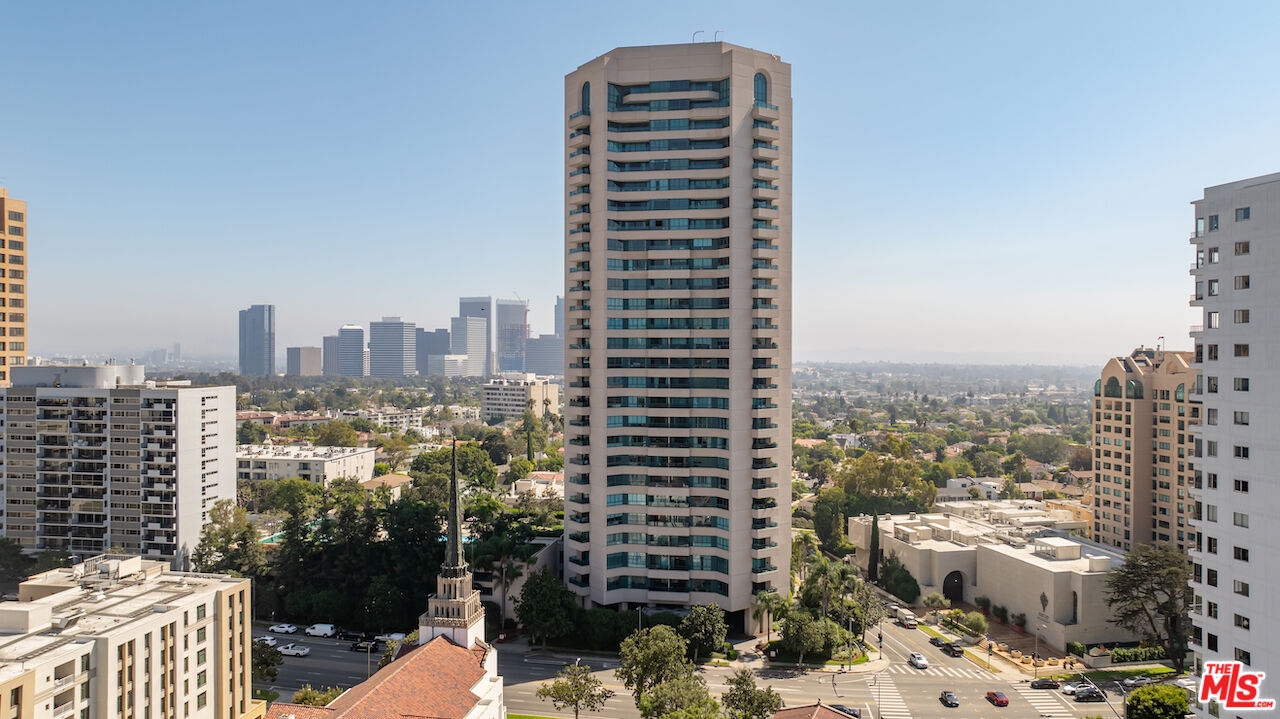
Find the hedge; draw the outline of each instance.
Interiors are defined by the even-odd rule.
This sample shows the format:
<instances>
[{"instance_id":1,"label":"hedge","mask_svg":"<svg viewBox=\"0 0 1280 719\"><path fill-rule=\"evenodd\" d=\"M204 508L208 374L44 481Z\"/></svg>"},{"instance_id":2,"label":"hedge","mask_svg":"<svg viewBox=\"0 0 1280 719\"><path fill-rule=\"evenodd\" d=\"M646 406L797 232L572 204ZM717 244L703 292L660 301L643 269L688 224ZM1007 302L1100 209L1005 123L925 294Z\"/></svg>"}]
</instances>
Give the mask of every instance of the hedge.
<instances>
[{"instance_id":1,"label":"hedge","mask_svg":"<svg viewBox=\"0 0 1280 719\"><path fill-rule=\"evenodd\" d=\"M1126 663L1159 661L1167 658L1167 651L1162 647L1139 647L1135 648L1116 648L1111 650L1110 655L1113 663Z\"/></svg>"},{"instance_id":2,"label":"hedge","mask_svg":"<svg viewBox=\"0 0 1280 719\"><path fill-rule=\"evenodd\" d=\"M1087 648L1083 643L1074 641L1068 643L1067 646L1068 653L1083 658L1086 654Z\"/></svg>"}]
</instances>

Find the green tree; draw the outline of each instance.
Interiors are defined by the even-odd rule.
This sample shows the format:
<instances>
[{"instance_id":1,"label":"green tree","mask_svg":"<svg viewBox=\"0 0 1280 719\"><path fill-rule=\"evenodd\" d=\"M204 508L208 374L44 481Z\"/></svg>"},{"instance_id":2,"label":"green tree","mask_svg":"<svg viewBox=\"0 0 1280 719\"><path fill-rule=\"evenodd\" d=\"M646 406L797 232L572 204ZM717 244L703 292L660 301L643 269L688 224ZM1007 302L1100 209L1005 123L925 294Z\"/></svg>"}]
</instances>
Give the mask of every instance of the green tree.
<instances>
[{"instance_id":1,"label":"green tree","mask_svg":"<svg viewBox=\"0 0 1280 719\"><path fill-rule=\"evenodd\" d=\"M199 571L232 574L243 577L257 577L265 574L266 564L265 549L259 540L259 535L253 524L248 520L246 510L231 500L219 500L210 510L207 523L202 527L198 546L192 556L193 563Z\"/></svg>"},{"instance_id":2,"label":"green tree","mask_svg":"<svg viewBox=\"0 0 1280 719\"><path fill-rule=\"evenodd\" d=\"M11 581L24 579L29 575L34 563L31 559L24 554L20 545L12 539L6 538L0 538L0 579Z\"/></svg>"},{"instance_id":3,"label":"green tree","mask_svg":"<svg viewBox=\"0 0 1280 719\"><path fill-rule=\"evenodd\" d=\"M1174 685L1166 684L1153 684L1135 689L1127 698L1125 713L1126 719L1165 719L1185 716L1189 710L1189 702L1186 690Z\"/></svg>"},{"instance_id":4,"label":"green tree","mask_svg":"<svg viewBox=\"0 0 1280 719\"><path fill-rule=\"evenodd\" d=\"M380 477L388 474L392 472L392 469L390 465L385 463L375 463L373 473L373 477Z\"/></svg>"},{"instance_id":5,"label":"green tree","mask_svg":"<svg viewBox=\"0 0 1280 719\"><path fill-rule=\"evenodd\" d=\"M357 431L350 423L334 420L317 427L314 441L314 445L323 446L356 447L359 442Z\"/></svg>"},{"instance_id":6,"label":"green tree","mask_svg":"<svg viewBox=\"0 0 1280 719\"><path fill-rule=\"evenodd\" d=\"M696 662L702 653L708 654L721 648L724 643L727 632L723 609L716 605L695 605L680 623L679 632L688 642L693 654L693 660Z\"/></svg>"},{"instance_id":7,"label":"green tree","mask_svg":"<svg viewBox=\"0 0 1280 719\"><path fill-rule=\"evenodd\" d=\"M878 526L878 513L874 513L873 517L870 540L869 539L868 569L867 578L872 583L877 583L879 579L880 541L880 534Z\"/></svg>"},{"instance_id":8,"label":"green tree","mask_svg":"<svg viewBox=\"0 0 1280 719\"><path fill-rule=\"evenodd\" d=\"M392 438L382 442L380 449L386 456L386 463L389 465L392 472L396 471L406 460L410 447L408 443L403 439L399 438Z\"/></svg>"},{"instance_id":9,"label":"green tree","mask_svg":"<svg viewBox=\"0 0 1280 719\"><path fill-rule=\"evenodd\" d=\"M254 641L251 648L252 679L256 681L272 682L277 678L279 666L283 664L283 656L276 648L259 641Z\"/></svg>"},{"instance_id":10,"label":"green tree","mask_svg":"<svg viewBox=\"0 0 1280 719\"><path fill-rule=\"evenodd\" d=\"M534 463L526 458L520 457L512 460L506 473L504 479L509 483L528 477L535 467Z\"/></svg>"},{"instance_id":11,"label":"green tree","mask_svg":"<svg viewBox=\"0 0 1280 719\"><path fill-rule=\"evenodd\" d=\"M719 707L716 701L711 697L704 678L692 673L664 681L654 686L652 690L638 699L637 706L643 719L671 719L677 717L685 719L718 717Z\"/></svg>"},{"instance_id":12,"label":"green tree","mask_svg":"<svg viewBox=\"0 0 1280 719\"><path fill-rule=\"evenodd\" d=\"M823 490L819 493L814 505L813 514L814 530L823 547L831 549L839 545L844 535L843 525L845 520L843 508L846 493L840 488L832 487Z\"/></svg>"},{"instance_id":13,"label":"green tree","mask_svg":"<svg viewBox=\"0 0 1280 719\"><path fill-rule=\"evenodd\" d=\"M401 641L393 640L388 642L378 664L379 670L394 661L399 652L401 646L412 646L417 644L420 637L419 629L415 629L406 635L405 639Z\"/></svg>"},{"instance_id":14,"label":"green tree","mask_svg":"<svg viewBox=\"0 0 1280 719\"><path fill-rule=\"evenodd\" d=\"M928 609L935 611L950 608L951 602L941 594L937 592L933 592L925 596L922 603Z\"/></svg>"},{"instance_id":15,"label":"green tree","mask_svg":"<svg viewBox=\"0 0 1280 719\"><path fill-rule=\"evenodd\" d=\"M292 703L315 706L326 706L343 693L343 689L333 686L316 689L309 684L304 684L292 697Z\"/></svg>"},{"instance_id":16,"label":"green tree","mask_svg":"<svg viewBox=\"0 0 1280 719\"><path fill-rule=\"evenodd\" d=\"M580 711L600 711L615 693L604 687L602 682L592 674L592 668L579 662L561 668L556 680L541 685L535 694L542 700L550 700L557 711L562 711L567 707L572 707L575 719L578 719Z\"/></svg>"},{"instance_id":17,"label":"green tree","mask_svg":"<svg viewBox=\"0 0 1280 719\"><path fill-rule=\"evenodd\" d=\"M474 543L473 552L473 561L477 567L492 570L495 574L495 584L501 588L501 614L499 618L499 626L504 626L507 618L507 601L508 590L512 583L522 576L529 560L539 547L526 541L531 537L524 524L517 524L508 531L499 532L484 540Z\"/></svg>"},{"instance_id":18,"label":"green tree","mask_svg":"<svg viewBox=\"0 0 1280 719\"><path fill-rule=\"evenodd\" d=\"M792 607L783 623L782 632L783 648L797 655L797 663L803 665L803 658L806 653L822 649L825 644L825 637L821 627L807 610Z\"/></svg>"},{"instance_id":19,"label":"green tree","mask_svg":"<svg viewBox=\"0 0 1280 719\"><path fill-rule=\"evenodd\" d=\"M770 687L760 688L756 687L755 674L749 669L741 668L734 671L727 682L728 689L721 698L727 719L768 719L782 708L783 702L779 694Z\"/></svg>"},{"instance_id":20,"label":"green tree","mask_svg":"<svg viewBox=\"0 0 1280 719\"><path fill-rule=\"evenodd\" d=\"M766 618L767 643L771 641L771 636L773 621L784 614L789 603L786 598L774 591L767 591L756 595L756 603L753 609L753 615L758 621L762 616Z\"/></svg>"},{"instance_id":21,"label":"green tree","mask_svg":"<svg viewBox=\"0 0 1280 719\"><path fill-rule=\"evenodd\" d=\"M621 643L619 667L615 672L616 677L634 694L637 707L641 709L641 698L647 696L655 687L666 682L692 676L693 664L687 659L687 642L671 626L659 625L636 631Z\"/></svg>"},{"instance_id":22,"label":"green tree","mask_svg":"<svg viewBox=\"0 0 1280 719\"><path fill-rule=\"evenodd\" d=\"M1190 622L1189 609L1194 597L1190 587L1191 570L1184 553L1172 544L1162 542L1153 544L1140 544L1128 553L1123 564L1107 577L1107 601L1113 615L1112 623L1142 637L1148 642L1163 647L1178 673L1183 671L1188 646Z\"/></svg>"},{"instance_id":23,"label":"green tree","mask_svg":"<svg viewBox=\"0 0 1280 719\"><path fill-rule=\"evenodd\" d=\"M249 420L245 420L237 429L237 444L255 444L260 443L267 437L267 430L259 424Z\"/></svg>"},{"instance_id":24,"label":"green tree","mask_svg":"<svg viewBox=\"0 0 1280 719\"><path fill-rule=\"evenodd\" d=\"M998 494L999 499L1024 499L1026 495L1013 479L1005 479L1005 480Z\"/></svg>"},{"instance_id":25,"label":"green tree","mask_svg":"<svg viewBox=\"0 0 1280 719\"><path fill-rule=\"evenodd\" d=\"M545 645L549 640L561 637L573 630L574 597L561 581L545 568L529 575L521 589L521 593L516 603L516 613L522 626L529 635L531 644L539 641Z\"/></svg>"}]
</instances>

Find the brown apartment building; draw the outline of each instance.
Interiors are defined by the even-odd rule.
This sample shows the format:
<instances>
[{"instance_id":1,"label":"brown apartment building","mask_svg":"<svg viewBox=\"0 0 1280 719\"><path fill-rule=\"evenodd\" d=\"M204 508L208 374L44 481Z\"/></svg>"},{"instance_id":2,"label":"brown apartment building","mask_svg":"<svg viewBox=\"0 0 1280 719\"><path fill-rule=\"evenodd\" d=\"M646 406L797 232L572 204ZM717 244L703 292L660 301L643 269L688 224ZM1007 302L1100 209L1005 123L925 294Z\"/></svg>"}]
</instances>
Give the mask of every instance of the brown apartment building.
<instances>
[{"instance_id":1,"label":"brown apartment building","mask_svg":"<svg viewBox=\"0 0 1280 719\"><path fill-rule=\"evenodd\" d=\"M1195 506L1187 494L1193 481L1191 428L1200 423L1200 403L1195 391L1196 372L1191 369L1192 353L1137 348L1128 356L1113 357L1105 366L1094 390L1094 433L1093 540L1127 550L1134 545L1159 541L1170 542L1184 550L1194 546L1194 532L1188 522Z\"/></svg>"},{"instance_id":2,"label":"brown apartment building","mask_svg":"<svg viewBox=\"0 0 1280 719\"><path fill-rule=\"evenodd\" d=\"M9 367L25 364L27 355L26 286L26 202L10 198L5 188L0 187L0 274L0 351L0 387L9 386Z\"/></svg>"}]
</instances>

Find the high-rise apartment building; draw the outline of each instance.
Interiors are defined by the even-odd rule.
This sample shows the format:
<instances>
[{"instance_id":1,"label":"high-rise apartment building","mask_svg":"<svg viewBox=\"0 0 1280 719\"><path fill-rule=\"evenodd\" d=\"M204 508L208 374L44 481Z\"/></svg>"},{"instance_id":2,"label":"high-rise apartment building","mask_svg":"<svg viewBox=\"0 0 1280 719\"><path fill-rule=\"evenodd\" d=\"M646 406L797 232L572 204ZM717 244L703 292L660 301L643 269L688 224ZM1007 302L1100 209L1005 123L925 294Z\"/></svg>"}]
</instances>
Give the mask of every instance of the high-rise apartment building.
<instances>
[{"instance_id":1,"label":"high-rise apartment building","mask_svg":"<svg viewBox=\"0 0 1280 719\"><path fill-rule=\"evenodd\" d=\"M526 343L529 337L528 312L528 302L520 300L508 300L498 299L496 303L496 352L497 370L501 372L525 372Z\"/></svg>"},{"instance_id":2,"label":"high-rise apartment building","mask_svg":"<svg viewBox=\"0 0 1280 719\"><path fill-rule=\"evenodd\" d=\"M39 573L19 585L19 601L6 602L0 625L6 639L0 647L0 712L13 719L114 718L258 719L265 715L265 702L251 698L251 580L215 574L172 572L161 562L125 555L101 555L72 566Z\"/></svg>"},{"instance_id":3,"label":"high-rise apartment building","mask_svg":"<svg viewBox=\"0 0 1280 719\"><path fill-rule=\"evenodd\" d=\"M1193 393L1196 375L1191 368L1192 353L1139 348L1127 356L1113 357L1105 366L1094 390L1093 541L1127 550L1139 544L1169 542L1184 550L1194 545L1194 533L1189 524L1194 508L1189 494L1193 481L1193 427L1200 422L1200 399Z\"/></svg>"},{"instance_id":4,"label":"high-rise apartment building","mask_svg":"<svg viewBox=\"0 0 1280 719\"><path fill-rule=\"evenodd\" d=\"M482 351L485 357L482 376L487 376L492 374L494 366L493 354L494 342L493 336L494 320L493 302L491 297L464 297L459 299L459 317L466 318L475 318L483 320L485 324L485 342L483 351L475 347L470 354L480 354Z\"/></svg>"},{"instance_id":5,"label":"high-rise apartment building","mask_svg":"<svg viewBox=\"0 0 1280 719\"><path fill-rule=\"evenodd\" d=\"M416 374L416 344L417 332L415 323L407 322L401 317L383 317L381 321L371 322L369 336L370 368L369 375L373 377L388 378L397 378Z\"/></svg>"},{"instance_id":6,"label":"high-rise apartment building","mask_svg":"<svg viewBox=\"0 0 1280 719\"><path fill-rule=\"evenodd\" d=\"M286 374L296 376L320 376L323 371L322 347L288 347L286 351Z\"/></svg>"},{"instance_id":7,"label":"high-rise apartment building","mask_svg":"<svg viewBox=\"0 0 1280 719\"><path fill-rule=\"evenodd\" d=\"M327 335L322 338L322 374L325 376L339 376L340 339L340 335Z\"/></svg>"},{"instance_id":8,"label":"high-rise apartment building","mask_svg":"<svg viewBox=\"0 0 1280 719\"><path fill-rule=\"evenodd\" d=\"M565 333L565 300L563 296L557 296L554 309L554 334L558 336L563 337Z\"/></svg>"},{"instance_id":9,"label":"high-rise apartment building","mask_svg":"<svg viewBox=\"0 0 1280 719\"><path fill-rule=\"evenodd\" d=\"M418 328L416 332L415 350L416 354L415 363L418 375L425 376L431 374L429 359L430 355L448 355L451 351L449 329L441 328L429 331L423 328Z\"/></svg>"},{"instance_id":10,"label":"high-rise apartment building","mask_svg":"<svg viewBox=\"0 0 1280 719\"><path fill-rule=\"evenodd\" d=\"M252 305L249 309L239 311L239 371L242 376L269 376L275 373L275 305Z\"/></svg>"},{"instance_id":11,"label":"high-rise apartment building","mask_svg":"<svg viewBox=\"0 0 1280 719\"><path fill-rule=\"evenodd\" d=\"M485 377L489 375L488 368L489 346L487 335L489 322L481 317L463 317L451 318L451 355L464 355L466 359L462 376L471 377Z\"/></svg>"},{"instance_id":12,"label":"high-rise apartment building","mask_svg":"<svg viewBox=\"0 0 1280 719\"><path fill-rule=\"evenodd\" d=\"M565 78L566 156L566 534L566 580L585 601L608 606L719 604L739 627L748 625L755 594L767 590L787 591L790 545L791 387L791 127L790 66L771 54L717 42L616 49L583 65Z\"/></svg>"},{"instance_id":13,"label":"high-rise apartment building","mask_svg":"<svg viewBox=\"0 0 1280 719\"><path fill-rule=\"evenodd\" d=\"M1280 608L1275 601L1280 585L1274 562L1280 551L1280 485L1275 480L1275 468L1280 465L1280 394L1280 327L1271 314L1280 304L1280 177L1279 173L1206 188L1202 199L1193 202L1195 219L1192 305L1203 308L1203 324L1190 328L1195 347L1194 367L1201 374L1202 423L1195 429L1197 454L1195 472L1196 518L1191 522L1198 536L1191 555L1198 608L1193 614L1193 646L1198 662L1236 659L1264 672L1280 664L1280 651L1271 634L1280 624ZM1198 709L1200 716L1235 716L1230 710L1216 713L1207 705ZM1276 686L1263 686L1263 697L1275 696Z\"/></svg>"},{"instance_id":14,"label":"high-rise apartment building","mask_svg":"<svg viewBox=\"0 0 1280 719\"><path fill-rule=\"evenodd\" d=\"M0 354L0 387L8 386L11 367L26 365L27 356L26 283L26 249L27 209L26 202L8 197L6 188L0 187L0 251L0 295Z\"/></svg>"},{"instance_id":15,"label":"high-rise apartment building","mask_svg":"<svg viewBox=\"0 0 1280 719\"><path fill-rule=\"evenodd\" d=\"M363 327L356 325L344 325L339 329L338 366L338 375L352 377L362 377L367 376L365 340Z\"/></svg>"},{"instance_id":16,"label":"high-rise apartment building","mask_svg":"<svg viewBox=\"0 0 1280 719\"><path fill-rule=\"evenodd\" d=\"M142 365L70 366L46 365L16 368L11 388L0 390L3 484L3 535L31 552L57 548L82 557L103 553L115 547L150 558L172 561L176 567L186 569L209 511L219 499L235 500L235 388L161 384L145 380Z\"/></svg>"},{"instance_id":17,"label":"high-rise apartment building","mask_svg":"<svg viewBox=\"0 0 1280 719\"><path fill-rule=\"evenodd\" d=\"M560 335L544 335L529 338L526 345L525 370L528 373L547 376L564 376L564 340Z\"/></svg>"}]
</instances>

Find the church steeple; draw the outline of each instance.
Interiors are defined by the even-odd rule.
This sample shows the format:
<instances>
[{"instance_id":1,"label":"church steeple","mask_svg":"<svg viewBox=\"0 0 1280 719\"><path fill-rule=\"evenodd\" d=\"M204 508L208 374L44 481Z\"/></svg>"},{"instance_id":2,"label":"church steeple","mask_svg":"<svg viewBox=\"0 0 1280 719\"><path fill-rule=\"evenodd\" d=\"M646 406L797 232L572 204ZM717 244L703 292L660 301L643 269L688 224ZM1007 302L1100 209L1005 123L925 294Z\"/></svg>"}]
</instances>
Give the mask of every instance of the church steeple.
<instances>
[{"instance_id":1,"label":"church steeple","mask_svg":"<svg viewBox=\"0 0 1280 719\"><path fill-rule=\"evenodd\" d=\"M452 444L449 512L446 523L447 539L446 555L437 578L437 592L429 598L428 609L419 619L419 642L424 643L437 636L444 634L463 647L470 647L484 636L484 610L480 602L479 591L473 588L473 576L465 560L461 533L462 519L462 499L457 470L455 437Z\"/></svg>"}]
</instances>

